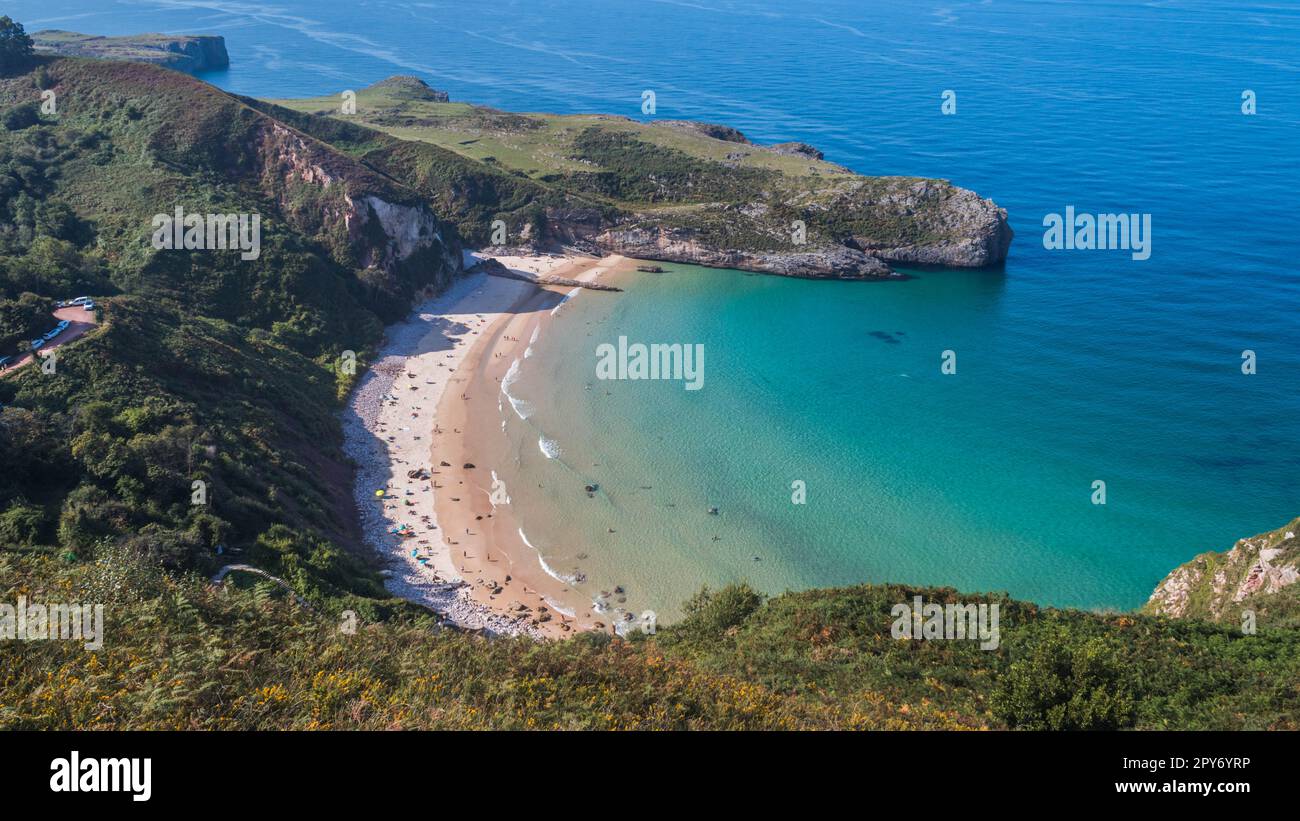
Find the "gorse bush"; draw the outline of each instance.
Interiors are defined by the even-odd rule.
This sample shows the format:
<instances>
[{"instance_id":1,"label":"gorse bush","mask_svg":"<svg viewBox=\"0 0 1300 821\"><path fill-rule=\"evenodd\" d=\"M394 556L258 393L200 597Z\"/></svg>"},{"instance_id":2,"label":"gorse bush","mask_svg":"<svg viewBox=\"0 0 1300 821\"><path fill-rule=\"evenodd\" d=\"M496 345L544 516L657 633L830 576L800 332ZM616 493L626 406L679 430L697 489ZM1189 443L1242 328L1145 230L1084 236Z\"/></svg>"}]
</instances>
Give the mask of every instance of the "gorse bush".
<instances>
[{"instance_id":1,"label":"gorse bush","mask_svg":"<svg viewBox=\"0 0 1300 821\"><path fill-rule=\"evenodd\" d=\"M763 597L747 585L731 585L715 591L705 587L684 605L682 629L693 634L702 635L717 635L739 625L763 603Z\"/></svg>"},{"instance_id":2,"label":"gorse bush","mask_svg":"<svg viewBox=\"0 0 1300 821\"><path fill-rule=\"evenodd\" d=\"M1119 652L1104 638L1092 638L1078 643L1064 630L1054 629L1035 639L1024 657L1013 660L993 694L992 705L995 716L1011 727L1035 730L1109 730L1132 726L1135 719L1135 702L1133 689Z\"/></svg>"}]
</instances>

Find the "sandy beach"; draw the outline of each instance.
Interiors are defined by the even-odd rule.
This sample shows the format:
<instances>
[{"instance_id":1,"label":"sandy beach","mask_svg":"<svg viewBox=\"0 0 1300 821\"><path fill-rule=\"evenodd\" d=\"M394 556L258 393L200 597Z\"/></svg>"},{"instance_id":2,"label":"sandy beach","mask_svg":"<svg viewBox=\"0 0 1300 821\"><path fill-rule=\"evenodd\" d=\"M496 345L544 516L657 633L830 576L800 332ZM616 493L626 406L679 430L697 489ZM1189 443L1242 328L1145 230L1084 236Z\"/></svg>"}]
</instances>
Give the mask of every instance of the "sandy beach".
<instances>
[{"instance_id":1,"label":"sandy beach","mask_svg":"<svg viewBox=\"0 0 1300 821\"><path fill-rule=\"evenodd\" d=\"M591 600L545 571L538 554L522 538L509 510L507 489L494 484L493 465L484 463L485 437L499 432L500 381L525 348L533 332L570 290L478 273L464 277L442 294L420 305L406 321L387 328L385 346L355 389L344 414L345 450L358 466L354 488L367 544L387 558L387 585L392 593L427 605L460 627L551 638L589 629L611 629L591 608ZM536 256L494 256L513 271L590 281L617 266L634 264L620 257Z\"/></svg>"}]
</instances>

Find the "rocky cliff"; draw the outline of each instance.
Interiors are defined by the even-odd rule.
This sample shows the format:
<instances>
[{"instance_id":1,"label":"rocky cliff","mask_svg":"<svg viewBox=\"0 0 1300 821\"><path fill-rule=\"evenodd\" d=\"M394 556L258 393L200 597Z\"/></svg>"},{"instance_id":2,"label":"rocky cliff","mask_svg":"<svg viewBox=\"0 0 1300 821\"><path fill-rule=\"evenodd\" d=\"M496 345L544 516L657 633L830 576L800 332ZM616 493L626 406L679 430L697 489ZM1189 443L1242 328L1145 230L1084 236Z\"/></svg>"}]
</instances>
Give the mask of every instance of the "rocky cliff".
<instances>
[{"instance_id":1,"label":"rocky cliff","mask_svg":"<svg viewBox=\"0 0 1300 821\"><path fill-rule=\"evenodd\" d=\"M1239 541L1229 551L1204 553L1174 570L1159 585L1143 609L1148 613L1184 618L1199 618L1237 624L1244 609L1252 609L1262 617L1271 613L1273 623L1287 623L1300 606L1300 518L1278 529Z\"/></svg>"},{"instance_id":2,"label":"rocky cliff","mask_svg":"<svg viewBox=\"0 0 1300 821\"><path fill-rule=\"evenodd\" d=\"M851 279L896 277L892 265L926 265L981 268L1004 262L1012 237L1005 210L971 192L942 181L875 178L870 185L850 186L824 205L757 202L736 206L709 206L686 213L649 212L616 219L591 239L597 250L642 258L724 267L798 277ZM850 219L842 230L817 218L823 214ZM791 227L796 213L805 233L797 242ZM880 181L892 183L881 192Z\"/></svg>"},{"instance_id":3,"label":"rocky cliff","mask_svg":"<svg viewBox=\"0 0 1300 821\"><path fill-rule=\"evenodd\" d=\"M454 230L444 225L419 195L293 128L259 114L254 139L255 172L266 190L275 192L284 218L296 229L316 237L335 250L339 261L362 270L359 276L369 284L397 293L405 270L418 287L444 288L463 268L460 241Z\"/></svg>"},{"instance_id":4,"label":"rocky cliff","mask_svg":"<svg viewBox=\"0 0 1300 821\"><path fill-rule=\"evenodd\" d=\"M801 221L805 235L795 237L792 214L808 217L820 209L793 210L789 202L707 205L677 212L671 209L612 215L595 209L567 207L547 208L538 228L527 225L520 236L525 244L548 249L570 247L593 253L615 253L631 257L730 268L804 278L868 279L898 277L892 265L923 265L981 268L1004 262L1013 235L1004 211L991 201L942 181L900 179L882 195L879 185L845 188L824 210L841 215L869 215L870 222L833 233L812 217Z\"/></svg>"},{"instance_id":5,"label":"rocky cliff","mask_svg":"<svg viewBox=\"0 0 1300 821\"><path fill-rule=\"evenodd\" d=\"M800 277L857 279L893 277L893 265L993 266L1004 261L1013 236L1005 212L992 201L944 180L906 177L869 177L824 160L819 150L805 143L755 144L739 131L726 125L674 120L641 123L622 116L515 114L446 100L413 78L396 76L358 92L356 115L339 116L337 97L276 101L275 116L285 118L284 107L310 116L294 123L340 147L352 146L367 163L424 191L473 247L495 244L551 250L567 248ZM504 244L489 228L499 219L510 235ZM357 124L402 137L386 143Z\"/></svg>"},{"instance_id":6,"label":"rocky cliff","mask_svg":"<svg viewBox=\"0 0 1300 821\"><path fill-rule=\"evenodd\" d=\"M809 251L787 250L753 251L740 248L725 247L701 238L689 228L646 225L647 220L630 225L615 225L594 237L593 244L600 251L638 258L735 269L803 278L837 278L841 279L886 278L898 275L885 262L871 255L850 247L836 247Z\"/></svg>"},{"instance_id":7,"label":"rocky cliff","mask_svg":"<svg viewBox=\"0 0 1300 821\"><path fill-rule=\"evenodd\" d=\"M50 54L143 62L191 73L228 68L229 62L224 37L211 35L185 35L145 34L117 37L89 35L59 30L42 30L31 35L37 52Z\"/></svg>"}]
</instances>

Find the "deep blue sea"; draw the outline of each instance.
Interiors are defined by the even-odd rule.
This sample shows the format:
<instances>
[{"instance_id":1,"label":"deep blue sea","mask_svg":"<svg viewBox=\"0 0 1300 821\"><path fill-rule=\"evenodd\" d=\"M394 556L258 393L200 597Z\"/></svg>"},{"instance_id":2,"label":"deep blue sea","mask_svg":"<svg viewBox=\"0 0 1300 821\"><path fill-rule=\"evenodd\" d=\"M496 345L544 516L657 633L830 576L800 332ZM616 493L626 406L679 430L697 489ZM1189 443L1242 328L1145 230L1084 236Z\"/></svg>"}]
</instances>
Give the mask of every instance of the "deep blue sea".
<instances>
[{"instance_id":1,"label":"deep blue sea","mask_svg":"<svg viewBox=\"0 0 1300 821\"><path fill-rule=\"evenodd\" d=\"M656 91L657 117L699 119L737 126L756 142L805 140L857 172L945 177L1005 206L1017 235L1004 271L920 271L908 282L879 284L803 282L684 267L634 280L628 299L577 298L525 369L518 388L564 396L529 421L555 440L570 464L605 490L597 504L559 524L544 514L545 497L518 498L531 541L560 564L576 562L578 539L599 584L627 582L635 603L667 609L697 585L746 578L767 589L872 581L923 582L1000 591L1054 605L1138 607L1165 572L1196 554L1286 523L1300 507L1300 4L1215 2L1036 2L615 0L510 2L83 0L8 0L5 11L28 26L110 34L152 31L225 34L233 65L205 78L232 91L260 97L314 96L359 87L396 73L416 74L460 100L516 110L614 113L641 118L642 90ZM706 344L706 388L694 393L664 382L647 391L624 384L590 391L593 344L618 336ZM1044 214L1077 211L1151 214L1151 259L1134 261L1128 252L1046 250L1042 242ZM957 374L940 374L940 351L957 351ZM807 505L791 505L790 482L806 482ZM1256 352L1258 373L1242 374L1242 351ZM956 92L956 114L940 113L944 90ZM1106 482L1107 504L1091 503L1096 480ZM1241 112L1245 90L1254 91L1257 114Z\"/></svg>"}]
</instances>

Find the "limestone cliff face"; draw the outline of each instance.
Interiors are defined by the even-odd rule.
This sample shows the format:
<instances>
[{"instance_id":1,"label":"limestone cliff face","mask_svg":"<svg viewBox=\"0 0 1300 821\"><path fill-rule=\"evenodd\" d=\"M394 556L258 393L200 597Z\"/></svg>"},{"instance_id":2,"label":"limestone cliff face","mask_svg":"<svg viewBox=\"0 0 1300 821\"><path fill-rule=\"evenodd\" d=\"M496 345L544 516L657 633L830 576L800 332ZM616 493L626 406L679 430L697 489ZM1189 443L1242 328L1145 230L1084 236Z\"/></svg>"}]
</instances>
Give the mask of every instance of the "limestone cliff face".
<instances>
[{"instance_id":1,"label":"limestone cliff face","mask_svg":"<svg viewBox=\"0 0 1300 821\"><path fill-rule=\"evenodd\" d=\"M1242 609L1262 604L1267 607L1270 598L1279 595L1294 599L1300 599L1300 527L1300 518L1282 528L1237 542L1231 550L1223 553L1210 552L1201 555L1171 572L1158 586L1144 608L1144 612L1175 617L1190 617L1221 621L1235 620Z\"/></svg>"},{"instance_id":2,"label":"limestone cliff face","mask_svg":"<svg viewBox=\"0 0 1300 821\"><path fill-rule=\"evenodd\" d=\"M227 68L230 63L223 36L212 35L188 35L144 34L114 37L90 35L58 30L43 30L32 34L34 45L39 52L59 55L143 62L191 73Z\"/></svg>"},{"instance_id":3,"label":"limestone cliff face","mask_svg":"<svg viewBox=\"0 0 1300 821\"><path fill-rule=\"evenodd\" d=\"M893 215L915 215L917 239L907 242L883 242L868 236L854 236L849 244L871 255L895 264L913 264L961 267L984 267L999 264L1005 260L1013 235L1004 209L971 191L932 180L923 179L879 197L850 197L843 207L884 212Z\"/></svg>"},{"instance_id":4,"label":"limestone cliff face","mask_svg":"<svg viewBox=\"0 0 1300 821\"><path fill-rule=\"evenodd\" d=\"M191 72L199 72L227 68L229 64L229 59L225 44L224 37L203 35L178 38L165 43L161 48L170 54L178 55L166 64L170 67Z\"/></svg>"},{"instance_id":5,"label":"limestone cliff face","mask_svg":"<svg viewBox=\"0 0 1300 821\"><path fill-rule=\"evenodd\" d=\"M843 279L886 278L894 275L890 267L879 259L855 249L841 246L809 251L756 251L715 247L700 241L688 228L630 227L607 230L596 236L593 243L602 251L632 257L752 271L804 278L834 278Z\"/></svg>"},{"instance_id":6,"label":"limestone cliff face","mask_svg":"<svg viewBox=\"0 0 1300 821\"><path fill-rule=\"evenodd\" d=\"M434 214L425 205L406 205L387 201L376 195L365 195L356 199L346 198L351 208L344 216L349 235L358 245L361 263L368 268L390 269L422 253L432 252L446 274L458 273L463 258L453 237L449 237ZM384 239L380 243L365 242L370 226L376 226Z\"/></svg>"},{"instance_id":7,"label":"limestone cliff face","mask_svg":"<svg viewBox=\"0 0 1300 821\"><path fill-rule=\"evenodd\" d=\"M616 253L631 257L729 268L807 278L865 279L897 277L892 265L927 265L980 268L1004 262L1013 236L1005 210L972 192L937 180L897 179L883 186L877 181L842 184L833 198L796 203L800 208L830 215L845 215L848 228L838 236L812 228L802 244L793 243L786 210L762 200L740 204L718 204L680 211L668 210L610 217L590 208L548 208L543 234L526 233L524 239L535 244L569 246L595 253Z\"/></svg>"},{"instance_id":8,"label":"limestone cliff face","mask_svg":"<svg viewBox=\"0 0 1300 821\"><path fill-rule=\"evenodd\" d=\"M266 117L257 131L256 150L264 187L276 193L285 219L297 229L317 237L332 248L338 261L363 270L363 278L370 284L399 291L401 279L418 289L445 287L463 268L460 244L454 230L444 225L421 198L313 139Z\"/></svg>"}]
</instances>

